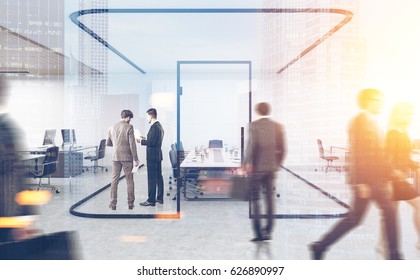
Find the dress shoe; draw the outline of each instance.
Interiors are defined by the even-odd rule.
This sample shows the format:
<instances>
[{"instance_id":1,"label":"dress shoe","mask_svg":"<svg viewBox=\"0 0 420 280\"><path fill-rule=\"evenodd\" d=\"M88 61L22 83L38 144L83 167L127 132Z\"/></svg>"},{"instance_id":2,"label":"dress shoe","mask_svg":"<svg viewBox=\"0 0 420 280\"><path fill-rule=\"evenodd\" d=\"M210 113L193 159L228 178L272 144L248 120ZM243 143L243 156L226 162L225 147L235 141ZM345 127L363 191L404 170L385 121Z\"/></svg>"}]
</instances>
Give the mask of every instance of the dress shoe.
<instances>
[{"instance_id":1,"label":"dress shoe","mask_svg":"<svg viewBox=\"0 0 420 280\"><path fill-rule=\"evenodd\" d=\"M155 203L152 203L148 201L146 201L139 204L142 206L155 206Z\"/></svg>"},{"instance_id":2,"label":"dress shoe","mask_svg":"<svg viewBox=\"0 0 420 280\"><path fill-rule=\"evenodd\" d=\"M162 204L164 203L163 200L156 200L157 203Z\"/></svg>"},{"instance_id":3,"label":"dress shoe","mask_svg":"<svg viewBox=\"0 0 420 280\"><path fill-rule=\"evenodd\" d=\"M256 237L250 240L252 242L257 242L271 240L271 236L267 235L263 235L263 236Z\"/></svg>"},{"instance_id":4,"label":"dress shoe","mask_svg":"<svg viewBox=\"0 0 420 280\"><path fill-rule=\"evenodd\" d=\"M114 205L110 204L109 207L110 209L115 210L116 210L116 205Z\"/></svg>"},{"instance_id":5,"label":"dress shoe","mask_svg":"<svg viewBox=\"0 0 420 280\"><path fill-rule=\"evenodd\" d=\"M324 250L319 242L315 242L309 245L309 249L311 252L311 258L314 260L322 260L323 258Z\"/></svg>"},{"instance_id":6,"label":"dress shoe","mask_svg":"<svg viewBox=\"0 0 420 280\"><path fill-rule=\"evenodd\" d=\"M257 242L264 241L263 237L256 237L254 238L253 238L249 241L253 242Z\"/></svg>"},{"instance_id":7,"label":"dress shoe","mask_svg":"<svg viewBox=\"0 0 420 280\"><path fill-rule=\"evenodd\" d=\"M271 240L272 239L271 235L265 235L261 238L264 240Z\"/></svg>"},{"instance_id":8,"label":"dress shoe","mask_svg":"<svg viewBox=\"0 0 420 280\"><path fill-rule=\"evenodd\" d=\"M134 208L134 205L128 205L128 209L131 210Z\"/></svg>"}]
</instances>

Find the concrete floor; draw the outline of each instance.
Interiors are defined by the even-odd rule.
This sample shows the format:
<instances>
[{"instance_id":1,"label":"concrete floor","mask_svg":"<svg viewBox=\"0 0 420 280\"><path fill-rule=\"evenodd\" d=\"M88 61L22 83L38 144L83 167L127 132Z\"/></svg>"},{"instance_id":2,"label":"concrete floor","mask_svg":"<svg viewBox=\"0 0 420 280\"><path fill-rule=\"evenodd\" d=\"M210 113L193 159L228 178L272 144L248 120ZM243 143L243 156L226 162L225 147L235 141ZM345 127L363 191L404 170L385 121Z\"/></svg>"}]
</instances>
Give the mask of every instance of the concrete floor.
<instances>
[{"instance_id":1,"label":"concrete floor","mask_svg":"<svg viewBox=\"0 0 420 280\"><path fill-rule=\"evenodd\" d=\"M249 241L253 236L251 221L248 216L249 206L247 202L226 200L212 201L187 201L181 198L181 219L86 218L74 216L68 212L71 206L110 182L111 172L100 171L96 173L86 172L74 178L52 179L52 183L61 189L61 193L54 194L51 201L40 208L39 227L46 233L71 230L77 232L78 256L82 259L93 260L242 260L263 259L286 260L306 260L311 259L306 245L316 240L330 228L339 219L302 219L292 218L276 219L273 237L271 241L255 243ZM346 209L286 171L280 171L277 180L277 192L281 195L276 200L276 214L298 215L307 214L337 214L346 213ZM142 207L137 204L146 200L147 187L146 168L142 168L135 176L136 200L134 210L128 210L126 200L126 189L125 178L120 182L118 203L116 212L109 209L109 188L100 193L77 208L77 212L99 214L143 214L176 213L176 201L171 200L171 196L165 196L165 204L152 207ZM377 241L379 229L379 215L376 207L371 207L364 223L333 246L326 255L326 259L335 260L380 260L384 258L374 250ZM350 190L344 183L345 174L333 171L327 173L314 171L315 167L288 167L301 176L346 203L350 202ZM420 260L420 251L414 247L417 240L412 221L412 211L406 203L400 205L401 237L402 250L405 259ZM165 191L168 187L168 178L170 169L164 171ZM213 196L205 193L203 197Z\"/></svg>"}]
</instances>

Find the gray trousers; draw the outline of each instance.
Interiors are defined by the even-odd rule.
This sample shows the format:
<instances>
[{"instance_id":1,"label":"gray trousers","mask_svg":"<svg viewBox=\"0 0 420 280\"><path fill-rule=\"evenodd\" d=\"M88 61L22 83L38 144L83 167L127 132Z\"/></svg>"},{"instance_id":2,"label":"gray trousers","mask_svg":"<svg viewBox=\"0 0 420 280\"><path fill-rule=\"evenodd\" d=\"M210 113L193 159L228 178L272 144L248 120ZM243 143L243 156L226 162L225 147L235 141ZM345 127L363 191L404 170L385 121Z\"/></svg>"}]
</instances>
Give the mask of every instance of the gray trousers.
<instances>
[{"instance_id":1,"label":"gray trousers","mask_svg":"<svg viewBox=\"0 0 420 280\"><path fill-rule=\"evenodd\" d=\"M111 194L111 200L110 205L117 205L117 201L118 185L122 168L126 177L127 187L127 199L128 205L133 205L135 200L134 189L134 183L132 170L133 166L133 161L113 161L112 171Z\"/></svg>"}]
</instances>

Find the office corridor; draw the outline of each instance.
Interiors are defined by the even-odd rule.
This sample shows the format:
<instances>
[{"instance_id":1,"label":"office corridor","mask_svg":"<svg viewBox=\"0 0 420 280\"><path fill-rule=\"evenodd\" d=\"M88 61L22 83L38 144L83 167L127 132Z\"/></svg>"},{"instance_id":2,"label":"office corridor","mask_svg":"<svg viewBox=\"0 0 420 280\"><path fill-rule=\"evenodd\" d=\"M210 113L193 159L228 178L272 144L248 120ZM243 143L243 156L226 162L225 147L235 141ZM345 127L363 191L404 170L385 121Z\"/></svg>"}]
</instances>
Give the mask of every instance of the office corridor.
<instances>
[{"instance_id":1,"label":"office corridor","mask_svg":"<svg viewBox=\"0 0 420 280\"><path fill-rule=\"evenodd\" d=\"M41 207L39 225L45 233L67 230L73 230L78 232L79 255L80 259L97 260L106 260L201 259L205 260L228 259L234 260L261 259L306 260L310 258L306 245L316 240L336 222L338 218L327 218L331 215L339 215L347 212L346 208L284 170L278 174L277 191L281 196L276 199L276 219L273 237L271 241L257 243L249 242L253 236L247 202L226 200L206 201L202 200L186 201L181 197L181 219L109 218L87 218L70 215L69 210L72 205L106 185L110 182L111 172L86 172L79 176L68 179L53 179L52 183L61 188L61 194L53 194L52 201ZM77 212L110 215L130 214L134 215L172 213L176 213L176 202L166 195L164 205L158 204L154 207L143 207L138 204L146 200L147 187L146 168L142 168L135 176L136 201L134 210L128 210L126 199L126 187L124 179L119 182L119 198L116 211L109 210L109 187L75 209ZM374 205L369 211L363 224L337 243L327 254L326 259L348 260L383 259L374 249L379 233L379 213ZM288 167L313 184L332 195L345 204L349 204L351 191L344 183L344 173L332 172L315 172L313 167ZM401 246L405 259L420 259L420 251L415 248L416 236L412 222L412 211L406 203L400 203ZM164 174L166 192L169 169ZM316 217L308 218L308 213Z\"/></svg>"}]
</instances>

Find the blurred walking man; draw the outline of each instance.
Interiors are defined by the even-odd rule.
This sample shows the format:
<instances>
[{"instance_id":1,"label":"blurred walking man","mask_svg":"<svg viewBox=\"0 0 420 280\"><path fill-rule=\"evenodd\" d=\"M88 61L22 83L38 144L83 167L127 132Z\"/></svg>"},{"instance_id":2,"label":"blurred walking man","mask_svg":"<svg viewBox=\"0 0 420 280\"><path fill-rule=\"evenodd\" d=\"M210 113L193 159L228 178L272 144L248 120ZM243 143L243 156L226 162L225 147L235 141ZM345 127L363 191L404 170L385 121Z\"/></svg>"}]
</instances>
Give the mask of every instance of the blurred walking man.
<instances>
[{"instance_id":1,"label":"blurred walking man","mask_svg":"<svg viewBox=\"0 0 420 280\"><path fill-rule=\"evenodd\" d=\"M273 195L275 174L282 164L286 154L286 140L283 125L272 120L268 117L271 109L269 103L263 102L256 105L255 109L260 118L249 125L249 137L246 150L244 162L244 168L246 172L250 174L252 179L251 188L251 192L252 208L254 216L253 221L253 226L255 237L250 241L259 241L270 240L273 227L273 210L274 206ZM261 229L261 214L259 202L259 196L263 192L267 211L267 221L265 227Z\"/></svg>"},{"instance_id":2,"label":"blurred walking man","mask_svg":"<svg viewBox=\"0 0 420 280\"><path fill-rule=\"evenodd\" d=\"M376 202L380 208L385 222L385 228L388 244L388 259L400 259L397 234L395 213L390 200L390 185L386 183L390 178L392 169L387 162L384 148L383 133L376 121L374 117L382 112L383 102L383 95L378 89L364 89L359 92L358 99L358 105L361 111L350 123L349 130L349 150L351 159L350 166L349 181L348 183L352 185L354 198L352 208L348 214L339 222L319 241L314 243L309 246L313 259L323 259L325 251L333 244L359 224L364 216L369 205L372 200Z\"/></svg>"}]
</instances>

